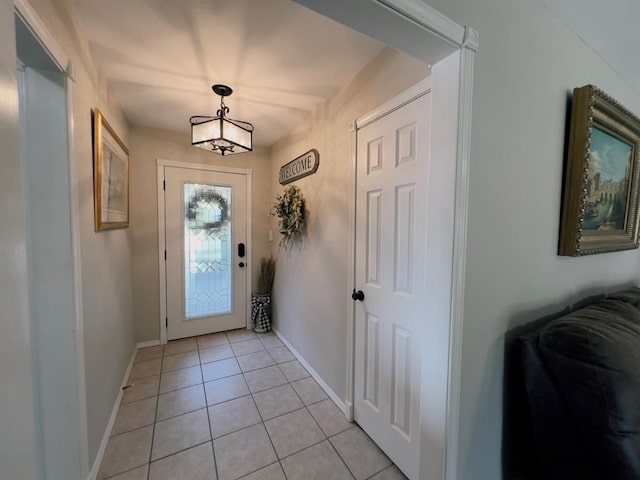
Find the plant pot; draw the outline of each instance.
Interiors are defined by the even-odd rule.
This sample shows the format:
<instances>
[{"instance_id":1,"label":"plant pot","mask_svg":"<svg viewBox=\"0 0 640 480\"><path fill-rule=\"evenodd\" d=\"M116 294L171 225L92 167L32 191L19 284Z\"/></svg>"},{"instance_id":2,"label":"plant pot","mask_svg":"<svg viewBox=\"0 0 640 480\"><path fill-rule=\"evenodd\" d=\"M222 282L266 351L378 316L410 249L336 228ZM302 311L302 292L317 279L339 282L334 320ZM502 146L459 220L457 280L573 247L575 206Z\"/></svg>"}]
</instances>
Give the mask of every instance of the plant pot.
<instances>
[{"instance_id":1,"label":"plant pot","mask_svg":"<svg viewBox=\"0 0 640 480\"><path fill-rule=\"evenodd\" d=\"M252 328L257 333L265 333L271 331L271 298L269 294L263 294L259 295L253 295L251 299L252 321Z\"/></svg>"}]
</instances>

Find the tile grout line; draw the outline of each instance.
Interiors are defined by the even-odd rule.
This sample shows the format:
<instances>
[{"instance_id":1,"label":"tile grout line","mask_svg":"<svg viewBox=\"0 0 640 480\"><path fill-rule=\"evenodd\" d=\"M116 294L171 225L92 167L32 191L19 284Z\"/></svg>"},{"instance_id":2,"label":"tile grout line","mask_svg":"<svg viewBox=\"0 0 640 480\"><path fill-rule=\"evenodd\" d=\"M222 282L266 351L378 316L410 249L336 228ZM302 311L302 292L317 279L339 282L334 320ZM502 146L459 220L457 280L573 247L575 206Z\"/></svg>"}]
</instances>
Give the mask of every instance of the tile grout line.
<instances>
[{"instance_id":1,"label":"tile grout line","mask_svg":"<svg viewBox=\"0 0 640 480\"><path fill-rule=\"evenodd\" d=\"M240 480L245 479L249 476L253 474L254 474L262 469L267 468L273 465L278 464L279 464L279 461L275 461L258 469L258 470L253 471L239 477L238 478L237 480ZM285 477L286 479L286 474Z\"/></svg>"},{"instance_id":2,"label":"tile grout line","mask_svg":"<svg viewBox=\"0 0 640 480\"><path fill-rule=\"evenodd\" d=\"M210 442L211 444L216 476L220 479L215 454L214 441L209 408L250 396L253 404L258 413L260 419L258 423L221 435L219 439L235 434L261 424L276 456L276 461L260 467L238 478L245 478L262 469L278 464L285 480L288 478L281 461L328 441L331 450L334 451L353 479L356 477L330 439L358 426L355 422L347 429L337 433L331 437L324 431L309 408L332 398L326 397L308 404L304 402L301 395L296 389L292 383L314 378L305 371L307 376L290 380L280 365L295 362L297 358L278 363L267 346L258 335L253 334L253 338L246 338L233 343L225 332L227 342L202 348L197 340L200 336L195 337L196 349L186 352L182 352L166 355L163 350L158 377L158 390L156 396L156 403L149 457L148 465L147 480L151 478L151 469L153 449L153 444L155 439L156 427L158 423L177 418L201 410L200 408L162 419L158 420L160 396L201 385L204 395L204 407L207 411L207 417L210 439L204 442L171 453L154 460L158 461L200 446ZM297 412L304 409L322 434L323 439L297 451L280 458L276 450L272 439L266 426L266 422ZM206 387L205 384L226 378L241 375L248 388L249 383L246 374L275 366L285 379L286 383L254 392L248 389L248 394L239 396L209 405ZM282 387L288 384L301 403L301 407L265 420L256 403L255 395ZM160 389L162 381L164 375L195 367L199 366L200 382L193 385L188 385L161 393ZM202 366L210 363L231 359L232 357L241 372L216 378L205 382ZM172 356L197 352L198 364L179 368L175 370L163 371L165 358ZM245 371L240 366L239 357L250 355L265 352L268 357L276 363L272 364ZM203 364L201 350L227 346L234 355L226 358L214 360ZM233 344L251 341L258 339L264 349L239 355L233 347ZM387 466L367 477L369 480L388 469L393 467L394 463L392 462ZM152 425L146 425L118 434L119 435L132 432L143 428L147 428ZM117 476L144 466L144 463L123 472L116 473ZM150 395L133 401L128 404L154 398ZM271 345L272 349L287 347L283 344L278 345ZM139 380L156 376L156 374L131 380Z\"/></svg>"},{"instance_id":3,"label":"tile grout line","mask_svg":"<svg viewBox=\"0 0 640 480\"><path fill-rule=\"evenodd\" d=\"M202 387L203 394L204 398L204 406L197 407L189 410L182 411L181 413L169 416L161 419L156 416L156 420L155 423L159 423L195 412L203 409L208 407L207 403L206 390L204 387L204 383L199 383L192 385L188 386L174 390L158 395L158 404L160 401L160 396L164 396L185 390L192 389L199 386Z\"/></svg>"},{"instance_id":4,"label":"tile grout line","mask_svg":"<svg viewBox=\"0 0 640 480\"><path fill-rule=\"evenodd\" d=\"M211 426L211 419L209 414L208 399L205 386L204 385L204 376L202 370L202 365L199 346L196 339L197 352L200 363L200 373L202 381L202 387L204 392L205 402L205 408L206 410L208 427L210 435L211 449L214 465L215 474L217 479L220 479L219 475L217 463L215 453L214 441Z\"/></svg>"},{"instance_id":5,"label":"tile grout line","mask_svg":"<svg viewBox=\"0 0 640 480\"><path fill-rule=\"evenodd\" d=\"M329 438L329 444L331 448L336 454L341 461L347 469L347 470L351 475L354 480L356 477L340 454L333 444ZM339 434L334 435L335 436ZM349 430L344 430L347 431ZM342 433L344 432L339 432Z\"/></svg>"},{"instance_id":6,"label":"tile grout line","mask_svg":"<svg viewBox=\"0 0 640 480\"><path fill-rule=\"evenodd\" d=\"M293 410L273 417L266 420L262 420L258 423L241 428L232 432L230 432L215 438L215 440L227 437L231 435L247 429L259 424L267 422L284 416L291 413L297 412L304 409L308 409L309 408L303 405L302 407ZM347 431L357 427L357 424L354 423L353 425L346 429L331 436L328 436L320 426L321 433L326 437L324 439L311 445L310 446L286 456L283 459L287 458L292 455L299 452L323 442L323 441L328 440ZM148 425L137 428L123 433L129 433L134 431L139 430L153 426L155 430L156 423L161 423L167 420L178 418L197 411L202 410L210 407L205 407L190 412L186 412L175 416L168 419L162 420L153 424ZM194 445L190 447L184 448L158 458L154 460L148 463L153 463L157 461L185 451L208 442L214 440L212 436L212 439ZM241 398L245 398L253 395L247 394L227 401L233 401ZM138 468L145 464L142 464L132 468L133 469ZM217 404L211 405L213 406L228 402L226 401ZM311 414L312 417L317 424L315 417ZM263 418L258 409L261 420ZM309 406L311 406L321 402L317 402ZM277 386L272 388L278 388ZM321 400L326 401L327 399ZM267 390L264 390L259 393ZM122 434L118 434L117 436ZM255 399L254 402L255 405Z\"/></svg>"},{"instance_id":7,"label":"tile grout line","mask_svg":"<svg viewBox=\"0 0 640 480\"><path fill-rule=\"evenodd\" d=\"M383 468L367 478L366 480L371 480L377 475L381 473L395 465L392 461L392 464Z\"/></svg>"},{"instance_id":8,"label":"tile grout line","mask_svg":"<svg viewBox=\"0 0 640 480\"><path fill-rule=\"evenodd\" d=\"M319 444L325 441L327 441L330 446L330 448L334 450L340 460L344 465L347 469L347 470L351 475L353 480L356 478L354 474L348 466L345 461L339 453L332 443L330 438L322 428L317 421L298 393L292 385L292 388L298 397L299 397L308 413L314 422L318 427L325 438L322 442L319 442L304 449L300 451L300 452ZM297 379L296 381L311 377L308 377L304 377L301 379ZM303 365L303 369L306 370ZM344 430L346 431L350 429ZM339 434L343 432L339 432ZM288 383L291 384L291 382Z\"/></svg>"},{"instance_id":9,"label":"tile grout line","mask_svg":"<svg viewBox=\"0 0 640 480\"><path fill-rule=\"evenodd\" d=\"M111 480L118 476L125 474L144 466L148 464L142 464L124 471L122 472L120 472L112 476L104 478L103 480Z\"/></svg>"},{"instance_id":10,"label":"tile grout line","mask_svg":"<svg viewBox=\"0 0 640 480\"><path fill-rule=\"evenodd\" d=\"M269 421L297 411L305 409L319 429L321 433L324 437L321 441L295 452L292 452L291 454L281 458L276 450L270 435L269 431L266 427L265 421L261 413L258 408L259 414L263 420L264 427L266 431L271 443L279 463L282 472L286 480L288 479L286 472L282 464L282 460L294 455L325 441L328 441L328 438L325 433L322 429L317 423L315 419L305 404L304 400L301 397L287 377L281 369L279 369L284 376L294 393L300 401L303 407L272 418ZM267 349L267 353L273 358L268 350ZM255 399L253 399L254 403L255 405ZM278 366L277 362L275 366ZM272 388L278 388L277 386ZM257 403L256 408L257 410Z\"/></svg>"},{"instance_id":11,"label":"tile grout line","mask_svg":"<svg viewBox=\"0 0 640 480\"><path fill-rule=\"evenodd\" d=\"M340 453L330 440L330 438L333 438L346 432L353 429L358 428L369 438L367 434L359 426L356 422L352 422L353 426L343 431L336 434L329 438L329 441L332 447L336 452L339 457L352 475L354 479L356 478L354 473L353 473ZM389 459L391 462L391 464L384 467L367 478L369 480L378 474L390 467L395 465L395 463ZM373 442L385 456L387 455Z\"/></svg>"},{"instance_id":12,"label":"tile grout line","mask_svg":"<svg viewBox=\"0 0 640 480\"><path fill-rule=\"evenodd\" d=\"M151 462L150 461L149 465L168 458L174 456L192 449L206 444L207 443L211 442L211 440L206 440L206 441L195 444L189 447L183 448L172 453L159 457ZM141 466L139 466L134 468L138 468L144 465L139 465Z\"/></svg>"},{"instance_id":13,"label":"tile grout line","mask_svg":"<svg viewBox=\"0 0 640 480\"><path fill-rule=\"evenodd\" d=\"M264 425L264 418L258 407L256 402L254 396L254 392L252 392L247 381L245 374L245 372L242 372L242 374L249 391L249 394L251 397L255 407L258 412L259 416L264 427L266 432L266 425ZM272 442L272 447L275 453L275 447ZM270 435L269 437L268 432L267 430L267 434L270 440L271 442ZM264 390L260 390L263 391L267 391L270 389L266 389ZM255 393L259 393L260 392L255 392ZM276 457L277 457L277 453L276 452ZM274 387L272 388L276 388L278 387Z\"/></svg>"},{"instance_id":14,"label":"tile grout line","mask_svg":"<svg viewBox=\"0 0 640 480\"><path fill-rule=\"evenodd\" d=\"M324 436L325 437L323 441L317 443L295 453L298 453L321 443L325 441L327 441L331 447L335 450L343 464L347 467L347 469L354 479L355 479L355 475L351 471L344 460L339 454L333 445L330 439L331 439L320 425L313 414L312 413L309 409L309 406L305 405L304 402L294 387L294 390L302 402L305 408L310 416L321 432ZM348 429L353 428L352 426ZM338 434L342 433L343 432L339 432ZM306 378L310 378L308 377L303 377ZM311 405L315 405L315 403L314 404Z\"/></svg>"},{"instance_id":15,"label":"tile grout line","mask_svg":"<svg viewBox=\"0 0 640 480\"><path fill-rule=\"evenodd\" d=\"M193 384L171 389L164 392L159 391L158 395L164 395L170 393L187 388L200 384L201 383L195 383ZM164 373L168 374L172 374L181 371L179 370L184 370L191 369L195 367L201 368L199 365L193 365L195 366L188 367L184 369L177 370ZM159 390L162 385L162 378L161 376L160 381ZM201 369L200 370L200 376L202 377Z\"/></svg>"},{"instance_id":16,"label":"tile grout line","mask_svg":"<svg viewBox=\"0 0 640 480\"><path fill-rule=\"evenodd\" d=\"M121 405L129 405L138 402L148 400L155 397L156 401L153 423L146 425L142 425L132 429L121 432L115 435L110 435L110 438L117 437L121 435L129 433L146 428L152 427L152 437L151 435L149 458L148 462L142 464L115 474L108 478L111 478L147 465L147 479L150 477L150 471L151 461L153 450L153 444L155 437L155 431L158 420L158 414L160 395L160 386L163 373L169 373L186 368L194 367L195 365L165 372L163 372L164 358L171 355L165 355L164 350L164 346L161 345L161 356L143 361L149 361L160 360L160 370L157 374L134 378L128 378L127 383L154 377L158 377L158 388L155 395L152 395L135 400ZM178 417L192 412L184 412L180 415L163 419L163 421ZM179 352L173 355L177 355L183 353L191 353L192 351L187 352ZM159 460L171 455L166 455L155 460ZM205 408L207 408L206 401L206 389L205 392ZM172 455L188 449L184 449L177 452L173 452ZM144 362L142 361L136 362L135 358L133 364ZM203 380L201 368L200 371L200 375L202 380ZM204 391L204 380L201 384ZM196 348L197 353L199 359L199 350ZM198 445L194 445L188 448L192 448ZM182 387L184 388L188 388L192 386ZM120 413L120 407L117 412ZM172 391L180 390L179 388ZM102 469L102 464L99 468ZM138 355L136 352L136 359ZM201 365L199 362L197 366Z\"/></svg>"},{"instance_id":17,"label":"tile grout line","mask_svg":"<svg viewBox=\"0 0 640 480\"><path fill-rule=\"evenodd\" d=\"M276 457L276 462L279 466L285 477L285 480L288 480L281 463L279 456L272 439L266 426L264 418L258 407L254 397L253 392L248 388L250 393L251 398L255 408L261 420L262 426L268 438L273 451ZM246 475L249 475L269 466L270 464L265 466L261 467L253 472L250 472ZM244 372L243 370L242 374L245 381L248 387L248 383ZM267 355L275 361L269 352L265 349ZM264 345L260 339L260 343L264 346ZM272 388L277 388L276 386Z\"/></svg>"},{"instance_id":18,"label":"tile grout line","mask_svg":"<svg viewBox=\"0 0 640 480\"><path fill-rule=\"evenodd\" d=\"M155 393L157 394L148 395L148 396L137 399L136 400L128 401L124 403L121 402L120 406L124 405L127 405L132 404L136 402L144 400L149 400L147 399L152 398L159 395L159 393ZM158 382L158 388L159 390L160 379L159 377ZM148 377L146 378L150 378L152 377Z\"/></svg>"},{"instance_id":19,"label":"tile grout line","mask_svg":"<svg viewBox=\"0 0 640 480\"><path fill-rule=\"evenodd\" d=\"M261 424L266 434L276 458L276 463L280 463L280 459L272 439L269 433L267 428L263 417L254 399L252 393L251 395L252 401L261 420ZM252 472L249 472L247 475L254 473L264 468L272 464L269 465L263 466ZM280 466L281 470L285 470ZM246 427L249 428L251 427Z\"/></svg>"},{"instance_id":20,"label":"tile grout line","mask_svg":"<svg viewBox=\"0 0 640 480\"><path fill-rule=\"evenodd\" d=\"M160 381L163 373L170 373L188 368L199 367L200 371L200 377L202 382L197 384L180 388L166 392L162 394L158 393L157 399L155 419L153 425L153 430L148 468L147 480L149 480L151 469L151 464L155 462L183 452L202 445L211 441L212 447L212 452L214 464L214 468L216 468L216 476L217 474L217 468L213 451L213 445L210 426L210 421L208 415L206 391L204 388L204 383L200 363L196 364L185 368L163 372L161 370ZM202 385L205 401L204 409L207 409L207 416L209 423L210 439L206 441L171 453L151 461L153 450L153 441L155 437L155 426L159 423L195 412L203 409L201 408L186 412L160 420L158 420L158 412L160 395L163 395L192 387ZM200 359L199 352L197 348L195 351L198 355L198 359ZM162 360L164 364L164 354Z\"/></svg>"},{"instance_id":21,"label":"tile grout line","mask_svg":"<svg viewBox=\"0 0 640 480\"><path fill-rule=\"evenodd\" d=\"M141 426L115 434L111 434L109 437L109 442L113 438L139 430L150 427L152 427L152 439L153 437L153 430L155 427L155 414L154 417L154 422L150 424ZM123 405L129 405L141 401L148 400L154 396L150 396L123 404L121 399L116 416L116 420ZM111 478L147 465L149 463L144 463L117 473L107 478ZM128 385L133 381L152 377L158 375L153 375L148 377L141 377L134 379L128 378L126 382ZM143 362L136 362L139 352L139 348L134 359L133 366L137 363L141 363ZM104 459L104 457L98 470L98 474L102 471ZM162 357L151 359L144 361L161 360L162 362ZM156 400L156 411L157 409L157 398ZM130 371L129 376L130 378L131 373ZM159 389L159 382L158 387Z\"/></svg>"},{"instance_id":22,"label":"tile grout line","mask_svg":"<svg viewBox=\"0 0 640 480\"><path fill-rule=\"evenodd\" d=\"M277 452L276 447L273 443L273 439L271 438L271 434L269 434L269 430L267 428L266 422L263 416L262 417L262 413L258 407L258 405L254 396L254 392L252 392L249 389L249 395L251 395L251 400L252 400L257 412L260 417L262 427L266 433L270 443L274 453L275 453L276 457L276 461L274 462L259 468L258 469L248 473L242 477L240 478L244 478L251 474L259 471L270 466L270 465L274 465L276 463L280 466L280 470L284 476L285 480L289 479L288 478L283 466L282 465L282 459L278 454L278 450ZM260 342L269 356L275 362L275 359L264 344L261 339ZM296 395L300 400L300 401L305 409L304 402L300 397L293 386L291 388ZM264 392L283 386L279 385L265 390L260 390L259 392L255 392L256 393ZM291 412L288 412L269 419L270 420L284 416ZM243 370L242 375L246 384L248 385L247 378L245 377L245 373ZM289 380L283 372L281 371L287 381ZM283 385L292 385L291 384L291 382L288 383ZM289 456L293 455L299 452L295 452L290 455L287 456ZM253 370L249 370L247 371L252 371L259 370L261 369L257 369ZM300 410L302 410L302 408L297 410L293 410L294 412ZM320 430L324 435L324 433L321 428ZM266 368L270 367L272 365L268 365ZM236 362L237 360L237 354L236 356ZM279 364L275 363L276 366ZM245 428L249 428L251 427L247 427ZM325 439L326 441L326 437L325 435ZM284 457L282 458L286 458L288 457ZM253 426L255 425L250 425ZM240 431L242 430L237 430Z\"/></svg>"},{"instance_id":23,"label":"tile grout line","mask_svg":"<svg viewBox=\"0 0 640 480\"><path fill-rule=\"evenodd\" d=\"M159 398L160 394L159 395L160 384L162 372L162 368L164 361L164 351L166 349L162 345L162 351L163 353L161 363L161 369L160 376L158 384L158 394L156 398L156 407L154 416L154 420L151 439L149 451L149 460L147 464L148 465L147 470L147 480L149 480L151 472L151 460L153 451L153 447L155 435L155 431L157 422L157 418L159 402Z\"/></svg>"}]
</instances>

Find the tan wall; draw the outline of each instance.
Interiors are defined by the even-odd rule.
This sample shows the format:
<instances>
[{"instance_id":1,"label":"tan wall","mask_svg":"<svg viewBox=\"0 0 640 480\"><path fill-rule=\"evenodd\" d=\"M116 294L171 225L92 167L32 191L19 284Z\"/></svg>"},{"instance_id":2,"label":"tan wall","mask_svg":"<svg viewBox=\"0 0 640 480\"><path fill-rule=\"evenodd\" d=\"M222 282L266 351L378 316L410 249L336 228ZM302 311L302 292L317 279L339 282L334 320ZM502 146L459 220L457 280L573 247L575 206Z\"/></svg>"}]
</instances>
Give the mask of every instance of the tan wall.
<instances>
[{"instance_id":1,"label":"tan wall","mask_svg":"<svg viewBox=\"0 0 640 480\"><path fill-rule=\"evenodd\" d=\"M131 136L132 224L134 259L134 313L136 321L136 337L139 341L156 340L160 338L159 281L158 251L157 186L156 159L211 165L251 169L253 174L252 207L253 232L251 245L253 258L252 272L254 289L260 258L269 252L267 232L271 190L270 180L269 151L260 147L250 153L224 157L191 146L189 136L150 128L133 127Z\"/></svg>"},{"instance_id":2,"label":"tan wall","mask_svg":"<svg viewBox=\"0 0 640 480\"><path fill-rule=\"evenodd\" d=\"M349 170L351 162L351 140L350 123L428 76L430 71L426 65L410 57L387 48L335 95L316 109L308 119L272 148L271 182L275 194L283 190L278 183L278 169L284 164L314 147L320 153L320 165L317 173L295 182L303 191L310 216L308 234L302 248L279 252L274 293L274 319L276 327L294 346L340 398L345 399L346 369L346 319L350 292L347 276L349 184ZM274 246L278 246L277 227L273 222Z\"/></svg>"},{"instance_id":3,"label":"tan wall","mask_svg":"<svg viewBox=\"0 0 640 480\"><path fill-rule=\"evenodd\" d=\"M98 233L94 231L91 109L98 107L125 144L129 144L129 124L122 111L109 94L104 77L92 62L86 38L66 9L64 1L29 0L74 66L76 79L72 84L73 100L75 172L78 183L80 226L80 247L82 274L82 290L89 450L89 465L93 462L109 418L134 346L134 328L132 318L132 242L130 229L112 230Z\"/></svg>"}]
</instances>

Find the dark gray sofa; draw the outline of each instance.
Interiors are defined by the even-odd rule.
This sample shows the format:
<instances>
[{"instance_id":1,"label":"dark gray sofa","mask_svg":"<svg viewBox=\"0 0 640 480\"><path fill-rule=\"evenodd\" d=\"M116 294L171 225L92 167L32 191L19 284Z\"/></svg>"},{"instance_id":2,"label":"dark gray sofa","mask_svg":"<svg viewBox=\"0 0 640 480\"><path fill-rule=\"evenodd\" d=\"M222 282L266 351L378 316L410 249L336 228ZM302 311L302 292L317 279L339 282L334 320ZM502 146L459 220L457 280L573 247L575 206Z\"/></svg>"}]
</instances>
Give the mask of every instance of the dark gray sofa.
<instances>
[{"instance_id":1,"label":"dark gray sofa","mask_svg":"<svg viewBox=\"0 0 640 480\"><path fill-rule=\"evenodd\" d=\"M536 464L527 478L592 480L640 480L640 288L634 288L613 294L554 319L530 332L518 337L516 343L525 397L522 407L530 424L525 430L531 437L532 455Z\"/></svg>"}]
</instances>

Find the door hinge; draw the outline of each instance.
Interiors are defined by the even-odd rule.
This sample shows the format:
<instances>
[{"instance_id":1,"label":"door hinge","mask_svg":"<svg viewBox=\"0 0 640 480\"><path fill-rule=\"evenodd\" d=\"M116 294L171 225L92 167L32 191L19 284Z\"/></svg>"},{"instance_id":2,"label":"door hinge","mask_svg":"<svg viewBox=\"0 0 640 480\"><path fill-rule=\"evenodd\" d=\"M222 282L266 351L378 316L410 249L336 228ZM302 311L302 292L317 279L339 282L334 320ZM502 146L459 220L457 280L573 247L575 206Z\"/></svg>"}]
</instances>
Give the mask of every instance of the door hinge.
<instances>
[{"instance_id":1,"label":"door hinge","mask_svg":"<svg viewBox=\"0 0 640 480\"><path fill-rule=\"evenodd\" d=\"M166 180L163 180L163 190L166 190Z\"/></svg>"},{"instance_id":2,"label":"door hinge","mask_svg":"<svg viewBox=\"0 0 640 480\"><path fill-rule=\"evenodd\" d=\"M167 252L168 251L164 250L164 259L166 262L167 258Z\"/></svg>"},{"instance_id":3,"label":"door hinge","mask_svg":"<svg viewBox=\"0 0 640 480\"><path fill-rule=\"evenodd\" d=\"M168 328L168 317L166 317L165 320L165 327Z\"/></svg>"}]
</instances>

